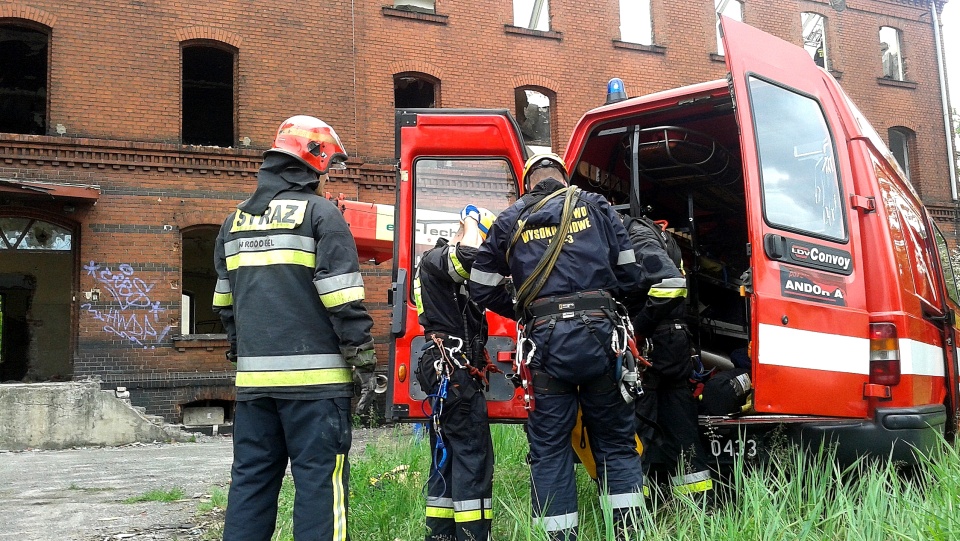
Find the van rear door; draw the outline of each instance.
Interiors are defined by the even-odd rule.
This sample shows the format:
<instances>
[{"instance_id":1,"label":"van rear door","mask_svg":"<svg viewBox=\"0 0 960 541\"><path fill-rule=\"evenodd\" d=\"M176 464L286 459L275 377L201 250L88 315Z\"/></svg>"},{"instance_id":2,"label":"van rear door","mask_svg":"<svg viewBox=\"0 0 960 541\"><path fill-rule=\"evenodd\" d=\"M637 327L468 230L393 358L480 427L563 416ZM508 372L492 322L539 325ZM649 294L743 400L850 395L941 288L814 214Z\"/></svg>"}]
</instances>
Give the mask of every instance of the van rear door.
<instances>
[{"instance_id":1,"label":"van rear door","mask_svg":"<svg viewBox=\"0 0 960 541\"><path fill-rule=\"evenodd\" d=\"M838 111L845 103L833 95L828 73L819 68L802 48L723 16L721 20L726 62L731 74L741 138L751 257L751 353L756 411L861 418L867 416L867 402L863 395L869 367L869 323L857 242L860 234L858 220L850 219L852 184L846 137Z\"/></svg>"},{"instance_id":2,"label":"van rear door","mask_svg":"<svg viewBox=\"0 0 960 541\"><path fill-rule=\"evenodd\" d=\"M519 187L518 178L526 156L517 123L506 110L409 109L396 111L396 146L400 162L397 186L395 248L392 295L391 348L390 353L387 416L398 421L424 419L430 411L426 396L416 377L417 363L424 340L413 296L413 286L420 257L442 237L451 239L459 227L459 211L468 203L487 208L497 214L517 200ZM490 387L487 393L489 417L495 421L523 421L526 416L518 391L502 374L490 374ZM487 348L490 357L504 373L513 372L510 360L514 350L516 330L513 322L488 313L489 337Z\"/></svg>"}]
</instances>

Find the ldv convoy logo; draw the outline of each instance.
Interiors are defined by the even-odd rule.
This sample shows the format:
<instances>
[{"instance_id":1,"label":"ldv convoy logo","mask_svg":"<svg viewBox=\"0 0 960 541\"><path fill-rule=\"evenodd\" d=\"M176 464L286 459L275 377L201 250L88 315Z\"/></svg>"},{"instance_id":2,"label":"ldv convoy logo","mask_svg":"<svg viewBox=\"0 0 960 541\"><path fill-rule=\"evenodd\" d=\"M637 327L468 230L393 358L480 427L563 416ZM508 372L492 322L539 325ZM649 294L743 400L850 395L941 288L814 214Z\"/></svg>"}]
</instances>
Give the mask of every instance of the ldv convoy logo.
<instances>
[{"instance_id":1,"label":"ldv convoy logo","mask_svg":"<svg viewBox=\"0 0 960 541\"><path fill-rule=\"evenodd\" d=\"M813 263L835 268L846 271L850 269L851 257L845 254L830 253L815 246L811 247L805 246L798 244L793 244L790 248L790 253L793 260L802 263Z\"/></svg>"}]
</instances>

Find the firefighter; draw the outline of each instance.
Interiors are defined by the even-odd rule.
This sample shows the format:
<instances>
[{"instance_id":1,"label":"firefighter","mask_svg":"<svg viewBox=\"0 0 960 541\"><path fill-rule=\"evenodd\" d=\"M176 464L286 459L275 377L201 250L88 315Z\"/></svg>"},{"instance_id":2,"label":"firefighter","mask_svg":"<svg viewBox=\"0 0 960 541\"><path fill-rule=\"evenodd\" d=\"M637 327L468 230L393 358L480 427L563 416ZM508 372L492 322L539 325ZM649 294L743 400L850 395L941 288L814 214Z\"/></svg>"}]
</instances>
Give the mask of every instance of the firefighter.
<instances>
[{"instance_id":1,"label":"firefighter","mask_svg":"<svg viewBox=\"0 0 960 541\"><path fill-rule=\"evenodd\" d=\"M637 431L644 448L644 466L647 479L669 480L673 494L708 493L712 488L712 480L698 432L697 409L690 386L692 372L690 335L684 317L687 292L679 248L658 223L642 216L638 218L626 218L625 224L632 243L640 271L642 292L627 301L639 343L644 344L644 357L653 364L645 371L642 383L643 392L636 402Z\"/></svg>"},{"instance_id":2,"label":"firefighter","mask_svg":"<svg viewBox=\"0 0 960 541\"><path fill-rule=\"evenodd\" d=\"M341 541L347 539L347 514L349 487L348 454L352 439L350 405L353 389L352 365L366 386L371 381L376 360L371 332L372 320L363 304L364 290L355 242L337 206L315 193L321 190L329 168L347 158L339 138L331 127L315 117L295 116L281 123L273 147L265 152L255 192L224 221L215 245L215 266L219 276L213 301L231 341L228 356L237 363L233 466L223 536L226 541L271 539L275 528L279 490L289 459L297 491L293 514L293 533L298 541Z\"/></svg>"},{"instance_id":3,"label":"firefighter","mask_svg":"<svg viewBox=\"0 0 960 541\"><path fill-rule=\"evenodd\" d=\"M499 215L485 242L481 245L470 276L470 293L480 306L519 321L523 328L518 338L517 373L528 397L528 436L534 528L544 529L552 540L576 540L578 531L577 495L571 434L580 406L590 439L605 503L612 508L619 540L637 525L633 522L642 503L642 470L636 446L633 408L621 395L616 375L618 358L614 346L615 337L624 337L615 296L639 286L634 254L620 218L602 196L567 186L567 170L559 155L535 155L525 165L522 179L529 193ZM506 283L510 276L516 289L516 304Z\"/></svg>"},{"instance_id":4,"label":"firefighter","mask_svg":"<svg viewBox=\"0 0 960 541\"><path fill-rule=\"evenodd\" d=\"M415 275L414 294L420 322L424 329L425 344L418 366L417 376L432 405L429 427L432 458L428 484L426 514L427 541L472 540L485 541L489 539L492 514L492 483L494 460L484 389L489 368L484 349L487 337L485 313L467 296L466 283L480 244L494 221L493 212L468 204L460 213L460 229L451 241L441 238L434 248L424 253Z\"/></svg>"}]
</instances>

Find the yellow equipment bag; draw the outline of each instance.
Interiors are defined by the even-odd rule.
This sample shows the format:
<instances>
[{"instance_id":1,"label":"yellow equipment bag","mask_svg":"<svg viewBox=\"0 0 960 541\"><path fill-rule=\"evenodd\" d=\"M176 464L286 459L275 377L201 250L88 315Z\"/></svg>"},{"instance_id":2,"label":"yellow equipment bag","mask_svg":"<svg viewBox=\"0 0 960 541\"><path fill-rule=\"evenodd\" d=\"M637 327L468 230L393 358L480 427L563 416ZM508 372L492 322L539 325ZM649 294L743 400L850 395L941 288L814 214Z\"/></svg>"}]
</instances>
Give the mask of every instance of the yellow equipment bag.
<instances>
[{"instance_id":1,"label":"yellow equipment bag","mask_svg":"<svg viewBox=\"0 0 960 541\"><path fill-rule=\"evenodd\" d=\"M578 410L577 421L571 435L571 444L579 460L586 470L592 479L597 480L597 469L591 449L587 432L582 423L582 410ZM638 454L642 455L643 451L643 446L638 436L635 435L636 443L636 447Z\"/></svg>"}]
</instances>

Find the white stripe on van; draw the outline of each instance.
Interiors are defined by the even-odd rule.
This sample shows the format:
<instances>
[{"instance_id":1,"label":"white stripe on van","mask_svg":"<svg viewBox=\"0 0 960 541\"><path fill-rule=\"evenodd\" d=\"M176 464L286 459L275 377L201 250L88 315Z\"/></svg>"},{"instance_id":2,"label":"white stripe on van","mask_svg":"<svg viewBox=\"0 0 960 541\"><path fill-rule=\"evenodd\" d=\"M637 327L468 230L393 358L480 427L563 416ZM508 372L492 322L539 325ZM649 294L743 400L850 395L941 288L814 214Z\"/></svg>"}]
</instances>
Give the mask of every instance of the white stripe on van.
<instances>
[{"instance_id":1,"label":"white stripe on van","mask_svg":"<svg viewBox=\"0 0 960 541\"><path fill-rule=\"evenodd\" d=\"M759 353L759 362L763 364L867 375L869 374L869 339L801 330L767 324L760 324L758 333Z\"/></svg>"},{"instance_id":2,"label":"white stripe on van","mask_svg":"<svg viewBox=\"0 0 960 541\"><path fill-rule=\"evenodd\" d=\"M940 347L910 339L900 339L899 343L902 374L910 374L934 376L945 376L945 370L943 353Z\"/></svg>"},{"instance_id":3,"label":"white stripe on van","mask_svg":"<svg viewBox=\"0 0 960 541\"><path fill-rule=\"evenodd\" d=\"M768 324L759 324L759 362L763 364L867 375L869 374L869 339L794 329ZM937 346L910 339L899 339L901 366L901 373L908 375L945 376L943 351Z\"/></svg>"}]
</instances>

